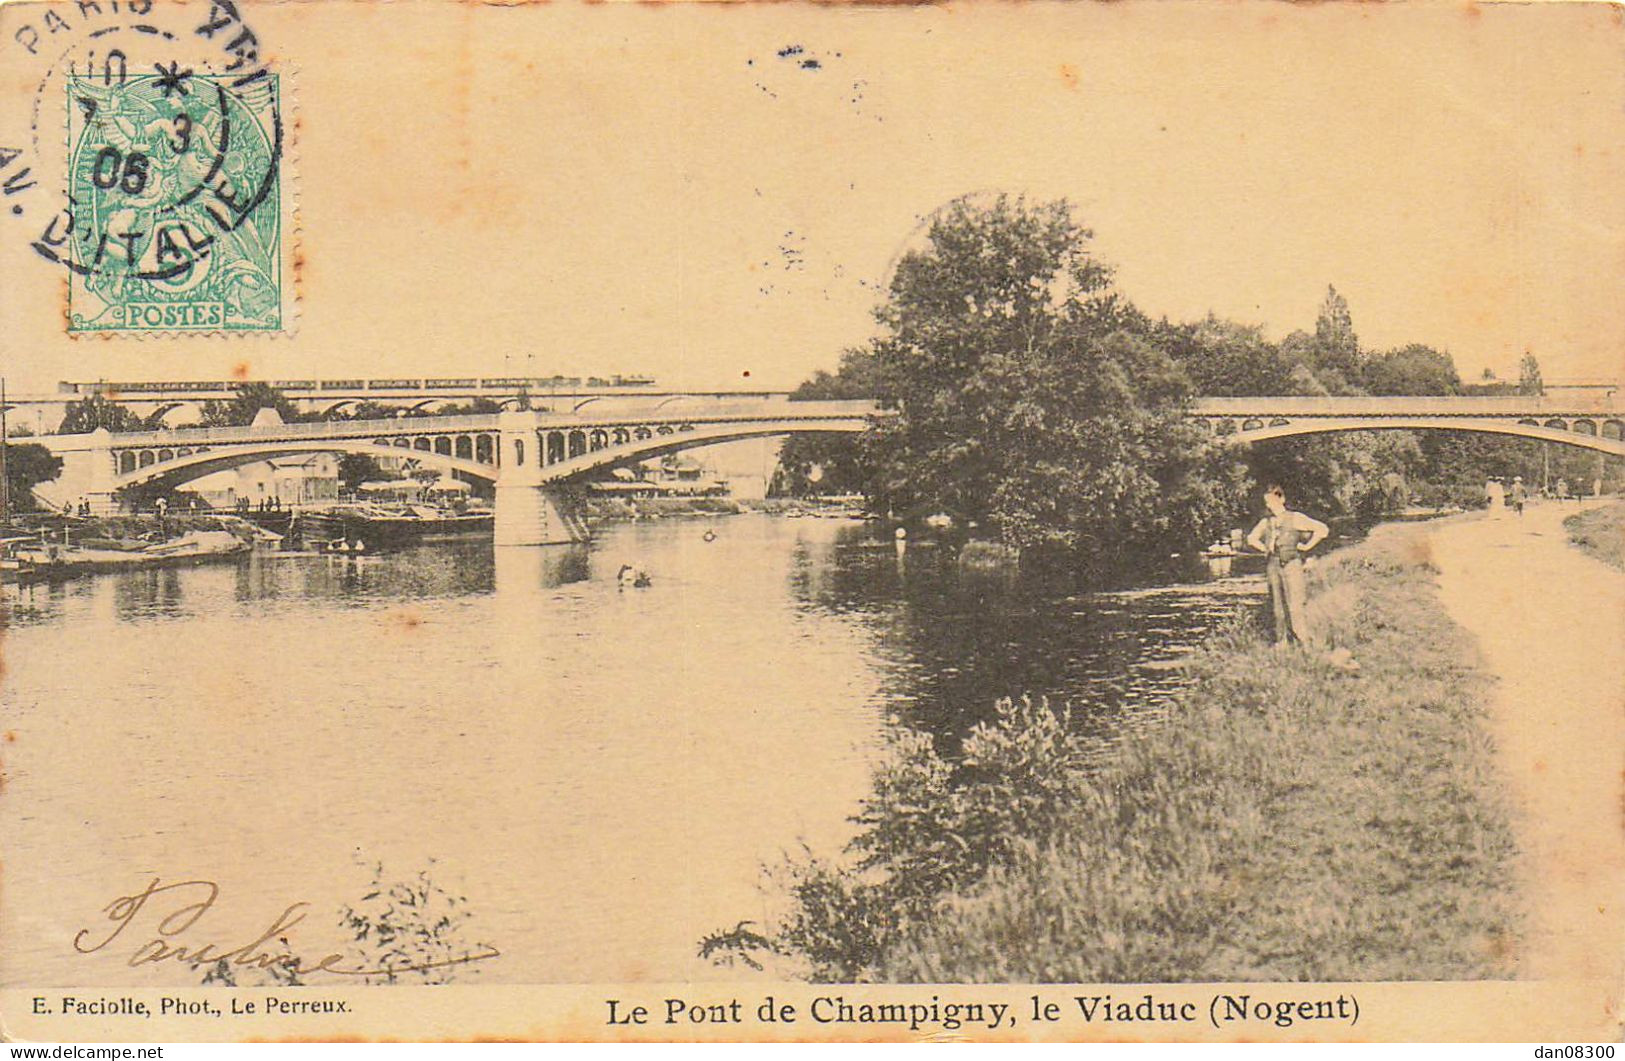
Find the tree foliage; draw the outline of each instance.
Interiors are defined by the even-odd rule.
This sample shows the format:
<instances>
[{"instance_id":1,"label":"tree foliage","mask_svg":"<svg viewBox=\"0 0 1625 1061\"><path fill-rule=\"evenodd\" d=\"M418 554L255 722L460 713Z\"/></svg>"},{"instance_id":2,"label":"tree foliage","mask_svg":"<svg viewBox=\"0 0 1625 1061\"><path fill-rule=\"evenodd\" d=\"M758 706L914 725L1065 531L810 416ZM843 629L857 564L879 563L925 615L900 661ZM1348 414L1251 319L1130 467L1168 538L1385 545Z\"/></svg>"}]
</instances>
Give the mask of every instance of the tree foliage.
<instances>
[{"instance_id":1,"label":"tree foliage","mask_svg":"<svg viewBox=\"0 0 1625 1061\"><path fill-rule=\"evenodd\" d=\"M383 480L390 477L384 472L376 459L366 454L350 453L342 456L338 462L337 476L344 490L353 492L363 482Z\"/></svg>"},{"instance_id":2,"label":"tree foliage","mask_svg":"<svg viewBox=\"0 0 1625 1061\"><path fill-rule=\"evenodd\" d=\"M1449 355L1422 344L1413 343L1399 348L1372 355L1362 363L1362 375L1365 389L1372 395L1451 395L1462 393L1462 384L1453 360Z\"/></svg>"},{"instance_id":3,"label":"tree foliage","mask_svg":"<svg viewBox=\"0 0 1625 1061\"><path fill-rule=\"evenodd\" d=\"M55 479L61 473L63 462L46 447L37 443L22 443L10 442L5 444L7 489L11 508L15 510L31 507L32 488L37 484Z\"/></svg>"},{"instance_id":4,"label":"tree foliage","mask_svg":"<svg viewBox=\"0 0 1625 1061\"><path fill-rule=\"evenodd\" d=\"M1337 381L1345 385L1354 384L1360 377L1360 349L1348 302L1333 286L1328 285L1327 294L1321 304L1315 327L1314 348L1317 369L1325 376L1335 376Z\"/></svg>"},{"instance_id":5,"label":"tree foliage","mask_svg":"<svg viewBox=\"0 0 1625 1061\"><path fill-rule=\"evenodd\" d=\"M251 425L261 408L273 408L286 424L308 419L282 391L260 380L243 384L234 392L232 398L225 401L211 400L202 404L202 425L211 427Z\"/></svg>"},{"instance_id":6,"label":"tree foliage","mask_svg":"<svg viewBox=\"0 0 1625 1061\"><path fill-rule=\"evenodd\" d=\"M775 496L803 497L812 494L849 494L866 492L876 473L871 444L862 436L822 434L805 434L788 437L780 448L777 468L768 491ZM879 371L874 353L865 347L844 351L837 373L820 370L790 393L791 401L875 399L879 396Z\"/></svg>"},{"instance_id":7,"label":"tree foliage","mask_svg":"<svg viewBox=\"0 0 1625 1061\"><path fill-rule=\"evenodd\" d=\"M1538 396L1544 393L1543 381L1540 367L1537 359L1533 353L1526 351L1520 361L1519 393L1530 396Z\"/></svg>"},{"instance_id":8,"label":"tree foliage","mask_svg":"<svg viewBox=\"0 0 1625 1061\"><path fill-rule=\"evenodd\" d=\"M1002 196L986 207L959 201L932 220L926 246L901 258L886 301L875 313L882 330L871 346L879 372L878 391L900 414L876 428L873 436L883 498L900 512L942 511L992 530L1007 543L1043 553L1067 552L1088 568L1107 570L1191 548L1221 525L1237 479L1183 414L1194 391L1187 373L1149 339L1150 325L1112 286L1110 269L1089 252L1091 233L1077 222L1066 202L1038 203Z\"/></svg>"},{"instance_id":9,"label":"tree foliage","mask_svg":"<svg viewBox=\"0 0 1625 1061\"><path fill-rule=\"evenodd\" d=\"M1413 396L1542 391L1539 364L1526 353L1518 384L1463 383L1449 353L1419 342L1378 351L1362 350L1349 301L1329 284L1313 326L1272 342L1261 326L1208 316L1195 322L1149 322L1112 288L1110 269L1089 254L1089 235L1063 203L1039 204L1003 197L984 207L962 201L935 217L923 246L902 258L878 317L881 333L864 348L846 352L838 372L818 372L794 394L799 399L875 398L902 415L860 437L801 437L785 443L774 485L777 493L865 491L874 507L905 517L943 510L1021 547L1064 550L1120 566L1142 556L1181 551L1223 522L1246 519L1248 479L1281 481L1302 506L1325 517L1372 521L1411 503L1471 503L1488 475L1593 477L1585 455L1513 440L1426 432L1360 432L1254 444L1227 463L1184 426L1180 415L1192 396Z\"/></svg>"},{"instance_id":10,"label":"tree foliage","mask_svg":"<svg viewBox=\"0 0 1625 1061\"><path fill-rule=\"evenodd\" d=\"M1324 388L1315 381L1307 364L1307 350L1293 352L1266 339L1261 326L1241 324L1224 320L1210 314L1200 322L1176 324L1163 321L1153 331L1152 340L1174 358L1190 378L1197 393L1204 396L1250 396L1324 393Z\"/></svg>"},{"instance_id":11,"label":"tree foliage","mask_svg":"<svg viewBox=\"0 0 1625 1061\"><path fill-rule=\"evenodd\" d=\"M322 419L343 421L384 420L400 417L420 417L489 414L499 413L502 407L500 402L484 396L477 396L469 401L458 403L451 402L420 404L409 406L382 403L374 400L365 400L342 406L326 414Z\"/></svg>"},{"instance_id":12,"label":"tree foliage","mask_svg":"<svg viewBox=\"0 0 1625 1061\"><path fill-rule=\"evenodd\" d=\"M70 434L88 433L104 428L112 432L130 432L150 429L153 425L130 409L99 394L93 394L67 406L57 433Z\"/></svg>"}]
</instances>

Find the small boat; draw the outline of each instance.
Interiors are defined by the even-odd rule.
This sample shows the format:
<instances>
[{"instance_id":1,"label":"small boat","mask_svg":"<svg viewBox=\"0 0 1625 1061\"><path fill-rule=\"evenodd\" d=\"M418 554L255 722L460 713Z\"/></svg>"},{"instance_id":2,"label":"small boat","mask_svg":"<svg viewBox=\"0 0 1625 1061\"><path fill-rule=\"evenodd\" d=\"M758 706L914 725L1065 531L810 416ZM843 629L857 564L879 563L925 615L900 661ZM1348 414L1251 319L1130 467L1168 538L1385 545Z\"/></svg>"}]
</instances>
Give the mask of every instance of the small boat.
<instances>
[{"instance_id":1,"label":"small boat","mask_svg":"<svg viewBox=\"0 0 1625 1061\"><path fill-rule=\"evenodd\" d=\"M374 549L491 535L494 527L494 513L487 511L455 511L425 504L389 504L370 502L358 502L331 506L318 510L302 510L295 521L292 532L304 540L334 540L359 541Z\"/></svg>"},{"instance_id":2,"label":"small boat","mask_svg":"<svg viewBox=\"0 0 1625 1061\"><path fill-rule=\"evenodd\" d=\"M43 549L44 545L43 539L37 535L27 535L0 539L0 577L7 574L14 575L22 570L27 563L19 553Z\"/></svg>"},{"instance_id":3,"label":"small boat","mask_svg":"<svg viewBox=\"0 0 1625 1061\"><path fill-rule=\"evenodd\" d=\"M0 572L20 582L62 579L82 575L154 567L187 565L234 557L248 552L252 547L250 543L227 531L192 531L177 537L132 548L87 547L50 542L42 537L17 543L7 550L7 562Z\"/></svg>"}]
</instances>

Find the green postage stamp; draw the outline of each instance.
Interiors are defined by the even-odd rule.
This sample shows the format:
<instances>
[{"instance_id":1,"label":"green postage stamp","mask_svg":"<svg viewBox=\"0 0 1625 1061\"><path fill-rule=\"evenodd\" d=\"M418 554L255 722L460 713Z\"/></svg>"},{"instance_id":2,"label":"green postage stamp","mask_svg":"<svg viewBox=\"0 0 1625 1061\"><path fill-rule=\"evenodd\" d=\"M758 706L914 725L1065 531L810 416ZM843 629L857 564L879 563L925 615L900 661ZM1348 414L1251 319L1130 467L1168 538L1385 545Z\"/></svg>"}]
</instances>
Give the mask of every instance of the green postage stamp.
<instances>
[{"instance_id":1,"label":"green postage stamp","mask_svg":"<svg viewBox=\"0 0 1625 1061\"><path fill-rule=\"evenodd\" d=\"M283 246L288 237L283 201L284 141L280 76L267 72L245 84L232 76L193 71L174 63L148 74L124 78L72 77L68 79L68 194L72 221L68 324L70 332L279 332L287 326Z\"/></svg>"}]
</instances>

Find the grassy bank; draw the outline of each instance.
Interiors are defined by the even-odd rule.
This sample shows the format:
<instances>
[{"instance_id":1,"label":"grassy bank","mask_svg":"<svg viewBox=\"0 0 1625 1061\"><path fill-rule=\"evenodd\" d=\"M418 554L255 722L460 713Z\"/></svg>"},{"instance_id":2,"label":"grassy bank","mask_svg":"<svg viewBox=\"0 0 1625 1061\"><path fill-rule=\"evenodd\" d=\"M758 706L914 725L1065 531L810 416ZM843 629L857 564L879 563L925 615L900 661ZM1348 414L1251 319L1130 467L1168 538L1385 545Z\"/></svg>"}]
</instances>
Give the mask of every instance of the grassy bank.
<instances>
[{"instance_id":1,"label":"grassy bank","mask_svg":"<svg viewBox=\"0 0 1625 1061\"><path fill-rule=\"evenodd\" d=\"M1589 553L1617 568L1625 569L1625 503L1617 502L1598 508L1594 508L1567 518L1564 523L1571 540Z\"/></svg>"},{"instance_id":2,"label":"grassy bank","mask_svg":"<svg viewBox=\"0 0 1625 1061\"><path fill-rule=\"evenodd\" d=\"M1509 974L1518 918L1512 895L1514 845L1481 709L1488 680L1475 666L1474 648L1438 605L1422 534L1415 528L1386 528L1318 566L1310 581L1319 628L1360 660L1359 673L1336 671L1318 654L1270 648L1251 615L1217 635L1193 661L1193 685L1170 706L1166 724L1128 736L1104 761L1088 762L1059 714L1040 702L1003 703L997 720L972 732L956 758L942 757L925 735L900 731L860 820L861 831L844 863L799 862L785 868L789 910L771 932L722 933L701 949L717 958L754 945L788 956L813 978L903 981L1127 981L1480 978Z\"/></svg>"}]
</instances>

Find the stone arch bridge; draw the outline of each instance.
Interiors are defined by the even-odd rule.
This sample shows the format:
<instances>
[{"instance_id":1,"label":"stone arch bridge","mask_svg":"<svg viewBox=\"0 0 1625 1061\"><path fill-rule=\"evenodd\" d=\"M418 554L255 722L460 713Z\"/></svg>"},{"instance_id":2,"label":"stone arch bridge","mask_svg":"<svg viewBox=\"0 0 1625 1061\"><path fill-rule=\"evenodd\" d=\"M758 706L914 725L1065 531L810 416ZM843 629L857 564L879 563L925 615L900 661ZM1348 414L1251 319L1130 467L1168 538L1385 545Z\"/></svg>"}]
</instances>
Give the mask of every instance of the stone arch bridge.
<instances>
[{"instance_id":1,"label":"stone arch bridge","mask_svg":"<svg viewBox=\"0 0 1625 1061\"><path fill-rule=\"evenodd\" d=\"M801 402L694 398L670 401L651 408L595 411L595 403L582 403L571 412L511 411L497 414L304 423L37 437L65 461L62 476L35 489L40 498L60 508L85 498L96 513L118 511L122 499L143 488L172 488L203 475L284 454L335 452L398 456L408 450L421 464L467 480L491 482L496 488L496 538L500 544L541 544L582 540L586 528L570 508L567 486L619 466L686 449L749 438L813 432L859 432L883 412L867 401ZM1610 396L1560 400L1530 397L1344 398L1208 398L1195 402L1189 414L1224 443L1245 444L1286 437L1372 429L1453 430L1538 439L1625 457L1625 413Z\"/></svg>"},{"instance_id":2,"label":"stone arch bridge","mask_svg":"<svg viewBox=\"0 0 1625 1061\"><path fill-rule=\"evenodd\" d=\"M1219 438L1237 443L1255 443L1281 438L1359 430L1450 430L1527 438L1576 446L1616 456L1625 456L1625 405L1608 394L1554 398L1521 396L1204 398L1194 403L1191 415Z\"/></svg>"},{"instance_id":3,"label":"stone arch bridge","mask_svg":"<svg viewBox=\"0 0 1625 1061\"><path fill-rule=\"evenodd\" d=\"M381 420L259 424L246 427L183 428L149 432L38 436L37 440L65 461L61 476L34 489L39 498L59 508L85 500L96 513L117 512L137 491L174 488L203 475L283 455L307 453L356 453L383 457L409 454L422 465L462 479L496 485L496 538L502 544L541 544L582 540L586 529L569 505L567 486L622 466L677 451L737 440L813 432L859 432L878 411L871 402L726 401L695 399L669 401L650 409L595 412L593 403L583 403L572 413L516 411L485 415L406 417Z\"/></svg>"}]
</instances>

